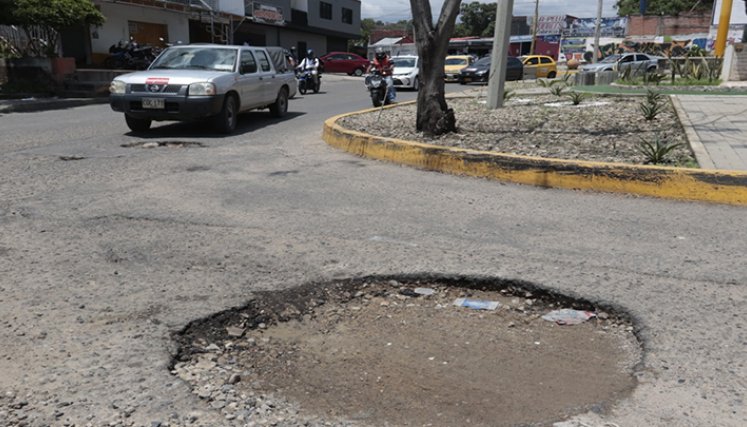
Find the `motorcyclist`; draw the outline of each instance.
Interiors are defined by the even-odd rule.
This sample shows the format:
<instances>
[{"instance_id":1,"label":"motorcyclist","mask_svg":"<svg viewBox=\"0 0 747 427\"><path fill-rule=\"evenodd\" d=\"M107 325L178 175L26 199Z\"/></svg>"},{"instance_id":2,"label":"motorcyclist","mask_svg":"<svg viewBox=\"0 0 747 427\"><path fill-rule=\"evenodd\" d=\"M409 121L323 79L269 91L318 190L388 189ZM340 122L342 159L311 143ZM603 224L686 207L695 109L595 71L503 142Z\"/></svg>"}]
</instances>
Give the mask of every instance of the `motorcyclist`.
<instances>
[{"instance_id":1,"label":"motorcyclist","mask_svg":"<svg viewBox=\"0 0 747 427\"><path fill-rule=\"evenodd\" d=\"M297 51L295 46L291 46L290 49L290 60L293 65L293 69L294 68L298 65L298 58Z\"/></svg>"},{"instance_id":2,"label":"motorcyclist","mask_svg":"<svg viewBox=\"0 0 747 427\"><path fill-rule=\"evenodd\" d=\"M370 73L372 69L377 69L385 80L387 85L387 97L389 102L394 102L396 95L396 91L392 77L394 69L394 64L385 52L382 47L377 47L375 51L375 57L371 64L368 66L367 73Z\"/></svg>"},{"instance_id":3,"label":"motorcyclist","mask_svg":"<svg viewBox=\"0 0 747 427\"><path fill-rule=\"evenodd\" d=\"M311 73L313 82L315 87L317 87L319 83L319 77L318 72L319 64L319 60L314 54L313 49L309 48L307 51L306 57L301 61L298 67L301 71L308 71Z\"/></svg>"}]
</instances>

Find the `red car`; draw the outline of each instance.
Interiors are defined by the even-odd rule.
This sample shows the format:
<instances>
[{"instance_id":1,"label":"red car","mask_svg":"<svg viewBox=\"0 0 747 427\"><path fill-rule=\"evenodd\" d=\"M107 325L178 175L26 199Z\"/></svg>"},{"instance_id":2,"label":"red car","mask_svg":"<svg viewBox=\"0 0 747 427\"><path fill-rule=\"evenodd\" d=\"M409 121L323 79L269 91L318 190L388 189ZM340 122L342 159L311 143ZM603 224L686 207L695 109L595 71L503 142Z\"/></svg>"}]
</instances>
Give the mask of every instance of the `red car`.
<instances>
[{"instance_id":1,"label":"red car","mask_svg":"<svg viewBox=\"0 0 747 427\"><path fill-rule=\"evenodd\" d=\"M332 52L325 55L320 58L322 71L330 73L345 73L349 75L362 76L369 64L368 60L356 54L345 52Z\"/></svg>"}]
</instances>

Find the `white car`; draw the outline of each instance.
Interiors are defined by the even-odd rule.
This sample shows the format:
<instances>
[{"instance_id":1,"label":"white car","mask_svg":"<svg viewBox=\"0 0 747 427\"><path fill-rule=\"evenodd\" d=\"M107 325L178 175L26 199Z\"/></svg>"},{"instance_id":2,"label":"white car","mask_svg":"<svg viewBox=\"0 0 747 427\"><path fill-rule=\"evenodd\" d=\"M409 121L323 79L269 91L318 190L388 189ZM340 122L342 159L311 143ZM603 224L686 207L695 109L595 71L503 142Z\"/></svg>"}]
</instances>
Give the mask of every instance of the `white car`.
<instances>
[{"instance_id":1,"label":"white car","mask_svg":"<svg viewBox=\"0 0 747 427\"><path fill-rule=\"evenodd\" d=\"M391 59L394 65L393 78L395 88L406 88L418 91L420 86L419 73L419 60L418 56L409 56L400 56L392 57Z\"/></svg>"}]
</instances>

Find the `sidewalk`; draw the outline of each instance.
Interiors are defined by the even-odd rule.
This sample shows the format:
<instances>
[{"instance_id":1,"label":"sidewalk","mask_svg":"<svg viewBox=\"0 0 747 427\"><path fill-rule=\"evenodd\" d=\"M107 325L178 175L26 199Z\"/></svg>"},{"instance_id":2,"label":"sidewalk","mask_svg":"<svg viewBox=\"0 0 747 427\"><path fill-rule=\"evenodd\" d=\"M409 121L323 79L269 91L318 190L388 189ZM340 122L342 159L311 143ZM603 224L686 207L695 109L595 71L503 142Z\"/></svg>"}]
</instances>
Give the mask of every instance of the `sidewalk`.
<instances>
[{"instance_id":1,"label":"sidewalk","mask_svg":"<svg viewBox=\"0 0 747 427\"><path fill-rule=\"evenodd\" d=\"M705 169L719 169L743 171L747 171L747 96L735 95L724 96L714 95L676 95L685 116L681 118L701 167ZM696 147L703 146L699 157Z\"/></svg>"},{"instance_id":2,"label":"sidewalk","mask_svg":"<svg viewBox=\"0 0 747 427\"><path fill-rule=\"evenodd\" d=\"M0 99L0 114L20 112L35 112L49 110L70 108L87 105L109 103L109 97L89 98L58 98L54 97L46 98L41 98L31 97L20 99Z\"/></svg>"}]
</instances>

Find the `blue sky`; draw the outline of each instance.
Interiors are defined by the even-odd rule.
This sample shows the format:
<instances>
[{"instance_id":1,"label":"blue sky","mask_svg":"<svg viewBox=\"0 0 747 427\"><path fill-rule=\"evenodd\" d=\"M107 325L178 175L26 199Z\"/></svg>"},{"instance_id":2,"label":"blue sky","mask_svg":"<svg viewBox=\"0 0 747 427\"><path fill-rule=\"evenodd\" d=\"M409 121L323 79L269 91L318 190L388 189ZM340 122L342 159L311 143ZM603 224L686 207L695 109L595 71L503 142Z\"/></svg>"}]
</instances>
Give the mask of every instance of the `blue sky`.
<instances>
[{"instance_id":1,"label":"blue sky","mask_svg":"<svg viewBox=\"0 0 747 427\"><path fill-rule=\"evenodd\" d=\"M396 21L410 18L410 0L362 0L362 17L385 21ZM570 15L578 17L596 17L598 0L539 0L539 15ZM514 16L532 16L534 12L535 0L514 0ZM603 0L603 16L608 17L616 16L616 11L613 7L616 2L615 0ZM443 0L430 0L433 11L433 15L438 16ZM482 3L493 3L497 0L478 0ZM476 0L463 0L464 4Z\"/></svg>"}]
</instances>

